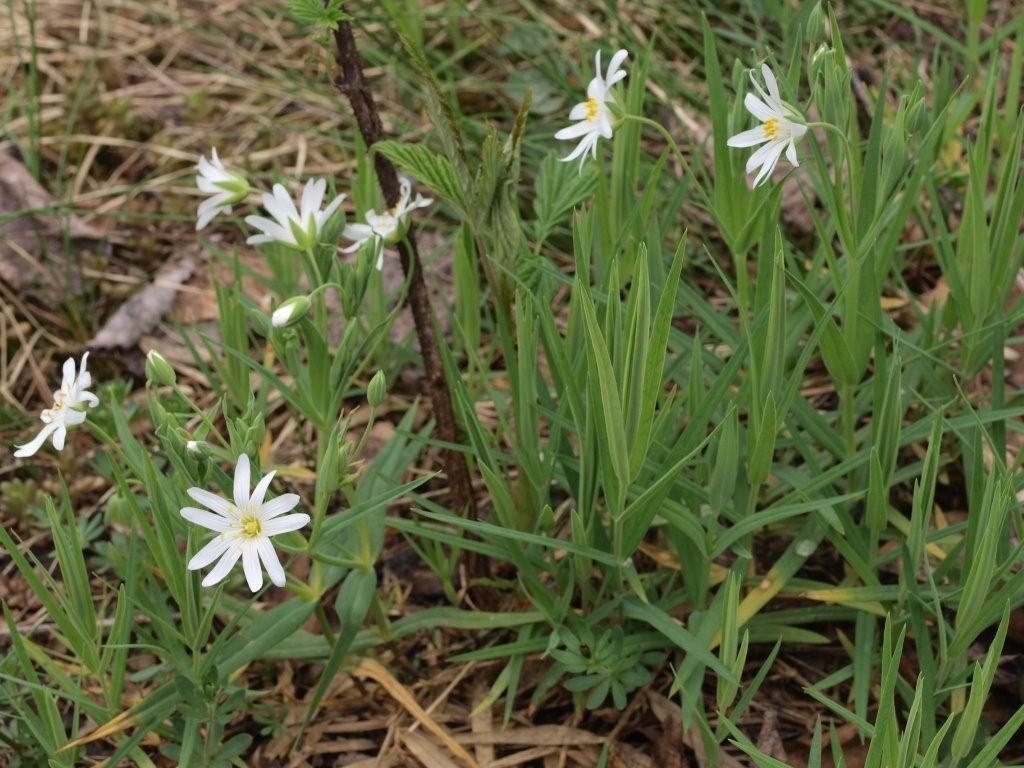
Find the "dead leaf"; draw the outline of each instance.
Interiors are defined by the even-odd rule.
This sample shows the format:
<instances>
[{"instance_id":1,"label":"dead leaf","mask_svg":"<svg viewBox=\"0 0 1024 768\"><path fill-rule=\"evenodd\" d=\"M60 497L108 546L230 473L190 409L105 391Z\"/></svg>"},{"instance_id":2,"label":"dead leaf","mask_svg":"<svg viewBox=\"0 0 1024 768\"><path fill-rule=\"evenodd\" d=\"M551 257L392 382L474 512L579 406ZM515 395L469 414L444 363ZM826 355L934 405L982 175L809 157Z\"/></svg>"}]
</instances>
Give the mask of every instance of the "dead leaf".
<instances>
[{"instance_id":1,"label":"dead leaf","mask_svg":"<svg viewBox=\"0 0 1024 768\"><path fill-rule=\"evenodd\" d=\"M190 278L196 267L196 259L190 255L181 255L170 261L158 270L152 282L141 289L119 307L87 346L94 349L128 348L136 344L140 337L149 331L161 320L172 304L180 286Z\"/></svg>"},{"instance_id":2,"label":"dead leaf","mask_svg":"<svg viewBox=\"0 0 1024 768\"><path fill-rule=\"evenodd\" d=\"M0 152L0 278L16 289L23 288L44 275L53 276L46 264L47 259L60 255L63 260L65 231L72 241L94 241L102 239L102 233L76 216L58 216L56 212L59 204L39 183L22 163L5 152Z\"/></svg>"}]
</instances>

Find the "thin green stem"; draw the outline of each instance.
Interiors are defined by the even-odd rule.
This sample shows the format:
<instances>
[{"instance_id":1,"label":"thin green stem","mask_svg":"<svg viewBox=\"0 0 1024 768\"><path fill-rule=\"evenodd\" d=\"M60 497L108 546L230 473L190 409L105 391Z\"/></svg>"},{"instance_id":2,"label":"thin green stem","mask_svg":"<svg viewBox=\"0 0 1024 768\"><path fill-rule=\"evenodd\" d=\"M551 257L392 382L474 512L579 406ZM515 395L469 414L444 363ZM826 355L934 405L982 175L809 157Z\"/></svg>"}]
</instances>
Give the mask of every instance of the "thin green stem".
<instances>
[{"instance_id":1,"label":"thin green stem","mask_svg":"<svg viewBox=\"0 0 1024 768\"><path fill-rule=\"evenodd\" d=\"M667 129L657 121L642 116L631 114L624 114L622 119L632 121L649 127L655 130L665 139L673 153L684 169L689 169L689 163L679 148L675 140Z\"/></svg>"},{"instance_id":2,"label":"thin green stem","mask_svg":"<svg viewBox=\"0 0 1024 768\"><path fill-rule=\"evenodd\" d=\"M336 638L334 632L330 625L328 618L322 604L318 598L314 611L316 618L326 640L331 647L335 646Z\"/></svg>"},{"instance_id":3,"label":"thin green stem","mask_svg":"<svg viewBox=\"0 0 1024 768\"><path fill-rule=\"evenodd\" d=\"M688 159L684 156L674 138L668 130L657 121L639 115L629 114L623 114L622 119L632 121L651 128L660 134L665 140L679 163L684 174L701 199L702 204L710 208L712 204L702 185L698 183L692 172Z\"/></svg>"}]
</instances>

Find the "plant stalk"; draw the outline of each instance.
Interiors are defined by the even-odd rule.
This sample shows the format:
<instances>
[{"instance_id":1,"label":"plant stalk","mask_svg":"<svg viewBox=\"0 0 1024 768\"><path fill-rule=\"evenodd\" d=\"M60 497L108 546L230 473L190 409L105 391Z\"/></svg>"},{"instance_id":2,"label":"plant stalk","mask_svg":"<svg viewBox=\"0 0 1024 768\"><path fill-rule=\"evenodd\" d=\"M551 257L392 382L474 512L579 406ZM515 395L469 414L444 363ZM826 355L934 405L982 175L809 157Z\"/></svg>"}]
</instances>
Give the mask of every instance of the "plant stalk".
<instances>
[{"instance_id":1,"label":"plant stalk","mask_svg":"<svg viewBox=\"0 0 1024 768\"><path fill-rule=\"evenodd\" d=\"M434 314L427 290L413 228L411 224L406 236L397 246L403 271L409 282L407 300L412 312L423 361L425 377L440 440L454 444L460 443L451 393L447 384L435 327ZM334 34L336 54L339 70L333 80L335 86L349 101L359 129L368 149L384 138L383 126L372 94L364 76L363 67L350 22L344 21L339 24ZM458 451L444 448L441 455L449 483L452 507L459 512L465 511L475 517L476 513L471 481L465 457ZM387 205L394 208L400 198L400 185L397 172L390 160L379 153L374 153L376 175Z\"/></svg>"}]
</instances>

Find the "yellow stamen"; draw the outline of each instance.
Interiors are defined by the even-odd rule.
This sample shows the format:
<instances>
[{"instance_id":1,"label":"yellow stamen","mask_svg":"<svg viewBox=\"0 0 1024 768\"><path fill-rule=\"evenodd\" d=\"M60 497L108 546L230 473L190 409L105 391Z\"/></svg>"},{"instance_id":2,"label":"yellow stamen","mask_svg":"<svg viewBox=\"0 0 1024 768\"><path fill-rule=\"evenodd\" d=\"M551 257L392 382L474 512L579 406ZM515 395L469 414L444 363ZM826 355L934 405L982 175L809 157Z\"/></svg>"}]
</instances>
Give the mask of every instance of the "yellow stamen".
<instances>
[{"instance_id":1,"label":"yellow stamen","mask_svg":"<svg viewBox=\"0 0 1024 768\"><path fill-rule=\"evenodd\" d=\"M586 103L586 107L587 109L585 118L588 122L594 120L598 114L599 106L598 102L596 98L589 98Z\"/></svg>"},{"instance_id":2,"label":"yellow stamen","mask_svg":"<svg viewBox=\"0 0 1024 768\"><path fill-rule=\"evenodd\" d=\"M770 118L763 123L763 128L765 136L770 140L773 140L777 138L779 131L779 120L776 118Z\"/></svg>"},{"instance_id":3,"label":"yellow stamen","mask_svg":"<svg viewBox=\"0 0 1024 768\"><path fill-rule=\"evenodd\" d=\"M261 522L258 517L253 516L247 518L242 521L242 531L245 536L251 538L259 536L262 529Z\"/></svg>"}]
</instances>

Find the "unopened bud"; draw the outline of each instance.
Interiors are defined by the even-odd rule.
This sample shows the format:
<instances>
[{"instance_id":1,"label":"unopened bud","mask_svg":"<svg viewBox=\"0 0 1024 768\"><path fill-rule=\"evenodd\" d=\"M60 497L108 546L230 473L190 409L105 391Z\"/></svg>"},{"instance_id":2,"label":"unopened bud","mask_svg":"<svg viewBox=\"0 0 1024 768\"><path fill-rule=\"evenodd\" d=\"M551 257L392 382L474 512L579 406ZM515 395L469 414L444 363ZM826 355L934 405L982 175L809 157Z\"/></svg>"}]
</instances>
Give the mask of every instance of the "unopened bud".
<instances>
[{"instance_id":1,"label":"unopened bud","mask_svg":"<svg viewBox=\"0 0 1024 768\"><path fill-rule=\"evenodd\" d=\"M160 353L155 350L150 350L146 358L145 369L147 380L155 385L173 386L176 381L176 375L173 369L169 363Z\"/></svg>"},{"instance_id":2,"label":"unopened bud","mask_svg":"<svg viewBox=\"0 0 1024 768\"><path fill-rule=\"evenodd\" d=\"M297 296L287 300L278 307L273 313L271 317L271 325L275 328L281 328L290 326L302 319L308 312L310 308L310 300L305 296Z\"/></svg>"},{"instance_id":3,"label":"unopened bud","mask_svg":"<svg viewBox=\"0 0 1024 768\"><path fill-rule=\"evenodd\" d=\"M382 404L387 394L387 383L386 378L383 372L379 370L372 378L369 383L367 389L367 399L371 407L377 407Z\"/></svg>"}]
</instances>

